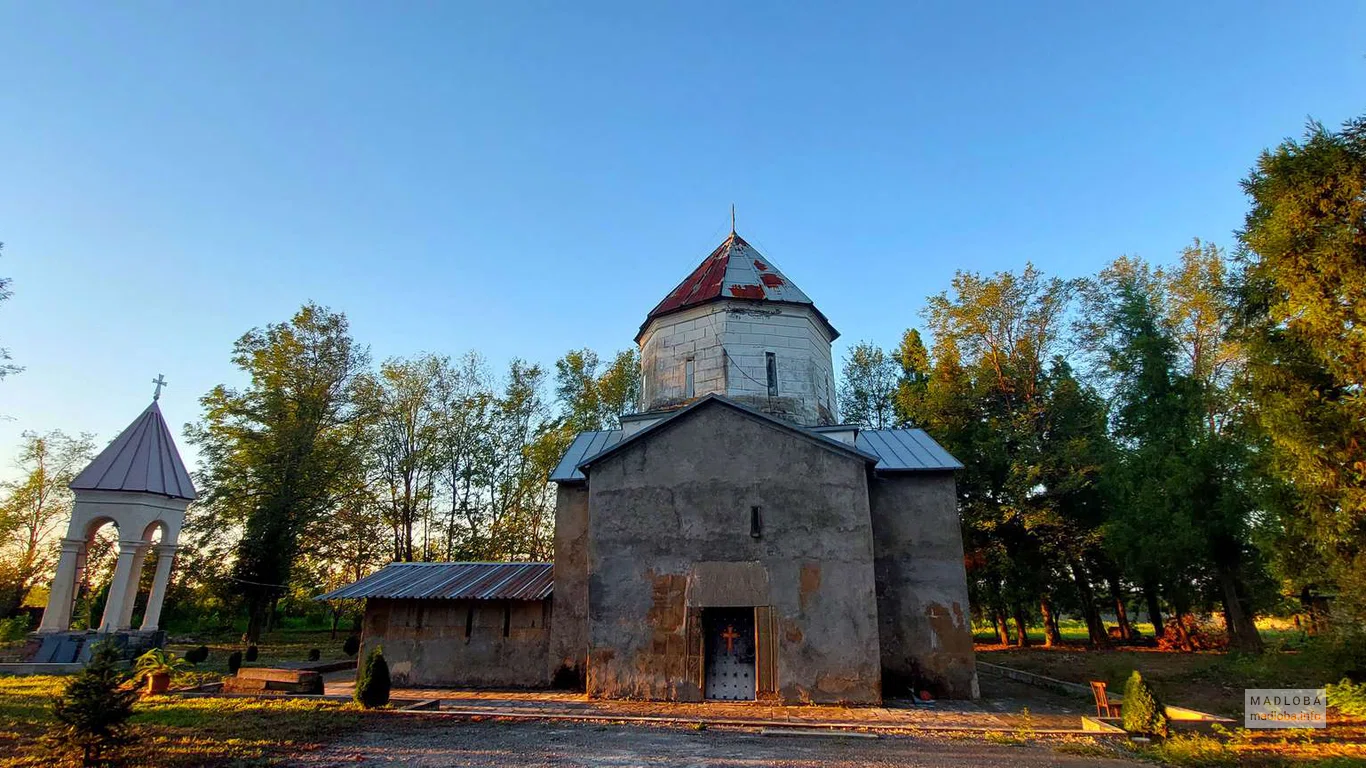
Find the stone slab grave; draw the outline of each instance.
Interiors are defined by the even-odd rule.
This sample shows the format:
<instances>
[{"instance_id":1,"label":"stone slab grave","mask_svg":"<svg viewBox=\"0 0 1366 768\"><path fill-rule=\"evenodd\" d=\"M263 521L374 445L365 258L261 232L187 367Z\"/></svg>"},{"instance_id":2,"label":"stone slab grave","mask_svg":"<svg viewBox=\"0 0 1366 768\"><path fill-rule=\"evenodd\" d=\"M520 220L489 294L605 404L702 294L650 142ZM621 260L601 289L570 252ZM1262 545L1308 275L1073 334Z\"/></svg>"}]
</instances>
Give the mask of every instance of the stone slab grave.
<instances>
[{"instance_id":1,"label":"stone slab grave","mask_svg":"<svg viewBox=\"0 0 1366 768\"><path fill-rule=\"evenodd\" d=\"M224 678L221 692L226 693L272 694L323 694L324 688L322 677L318 672L310 670L269 668L241 668L235 676Z\"/></svg>"}]
</instances>

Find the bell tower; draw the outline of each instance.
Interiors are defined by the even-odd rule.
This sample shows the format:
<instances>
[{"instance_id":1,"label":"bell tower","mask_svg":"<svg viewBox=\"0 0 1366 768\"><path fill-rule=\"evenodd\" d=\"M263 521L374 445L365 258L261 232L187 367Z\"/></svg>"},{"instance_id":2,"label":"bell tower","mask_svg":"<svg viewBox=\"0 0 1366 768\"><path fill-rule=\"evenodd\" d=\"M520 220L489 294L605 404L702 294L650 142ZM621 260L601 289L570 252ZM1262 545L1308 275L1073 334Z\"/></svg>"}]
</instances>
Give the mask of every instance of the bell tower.
<instances>
[{"instance_id":1,"label":"bell tower","mask_svg":"<svg viewBox=\"0 0 1366 768\"><path fill-rule=\"evenodd\" d=\"M650 312L635 339L640 349L643 411L650 412L673 410L707 394L716 394L803 426L822 426L837 422L831 344L840 335L810 299L770 261L734 232Z\"/></svg>"}]
</instances>

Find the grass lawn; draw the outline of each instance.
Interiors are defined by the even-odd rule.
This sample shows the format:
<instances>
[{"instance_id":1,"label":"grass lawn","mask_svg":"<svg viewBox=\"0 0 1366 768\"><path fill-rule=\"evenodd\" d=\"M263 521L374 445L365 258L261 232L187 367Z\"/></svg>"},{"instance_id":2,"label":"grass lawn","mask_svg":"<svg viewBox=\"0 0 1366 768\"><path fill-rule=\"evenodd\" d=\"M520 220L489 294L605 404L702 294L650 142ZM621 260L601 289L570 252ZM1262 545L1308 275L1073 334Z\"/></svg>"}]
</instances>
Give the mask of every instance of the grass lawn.
<instances>
[{"instance_id":1,"label":"grass lawn","mask_svg":"<svg viewBox=\"0 0 1366 768\"><path fill-rule=\"evenodd\" d=\"M981 660L1083 684L1093 680L1105 681L1112 691L1121 691L1131 672L1138 669L1167 702L1242 720L1244 688L1315 688L1338 681L1342 676L1330 668L1323 655L1305 651L1302 639L1291 628L1273 619L1258 623L1268 652L1256 656L1218 651L1184 652L1163 651L1150 647L1120 647L1103 650L1087 650L1085 624L1067 621L1060 627L1065 645L1047 649L1039 645L1024 649L996 644L994 634L978 635L977 655ZM1147 638L1152 636L1150 623L1137 625Z\"/></svg>"},{"instance_id":2,"label":"grass lawn","mask_svg":"<svg viewBox=\"0 0 1366 768\"><path fill-rule=\"evenodd\" d=\"M289 756L326 742L343 731L357 727L365 715L354 704L325 701L290 699L268 700L203 698L147 697L138 704L132 721L135 743L122 754L126 764L153 766L260 766L276 764ZM69 678L49 676L0 677L0 753L6 766L53 766L55 748L42 739L51 719L51 703Z\"/></svg>"}]
</instances>

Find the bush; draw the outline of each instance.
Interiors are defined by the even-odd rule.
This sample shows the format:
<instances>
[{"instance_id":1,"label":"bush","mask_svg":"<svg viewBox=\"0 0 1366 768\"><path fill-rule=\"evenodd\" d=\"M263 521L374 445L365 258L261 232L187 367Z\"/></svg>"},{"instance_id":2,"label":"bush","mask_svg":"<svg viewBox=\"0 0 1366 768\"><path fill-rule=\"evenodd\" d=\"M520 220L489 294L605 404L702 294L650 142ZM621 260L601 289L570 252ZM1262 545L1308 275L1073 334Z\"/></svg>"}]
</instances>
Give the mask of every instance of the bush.
<instances>
[{"instance_id":1,"label":"bush","mask_svg":"<svg viewBox=\"0 0 1366 768\"><path fill-rule=\"evenodd\" d=\"M314 648L308 652L308 660L316 662L320 660L321 656L320 649Z\"/></svg>"},{"instance_id":2,"label":"bush","mask_svg":"<svg viewBox=\"0 0 1366 768\"><path fill-rule=\"evenodd\" d=\"M241 651L233 651L229 656L227 661L229 674L236 675L238 671L241 667L243 662L243 656Z\"/></svg>"},{"instance_id":3,"label":"bush","mask_svg":"<svg viewBox=\"0 0 1366 768\"><path fill-rule=\"evenodd\" d=\"M252 644L247 647L245 655L245 662L252 663L258 660L259 654L258 647L254 644Z\"/></svg>"},{"instance_id":4,"label":"bush","mask_svg":"<svg viewBox=\"0 0 1366 768\"><path fill-rule=\"evenodd\" d=\"M1134 669L1125 685L1122 705L1123 727L1128 733L1165 738L1169 735L1169 723L1164 707L1138 671Z\"/></svg>"},{"instance_id":5,"label":"bush","mask_svg":"<svg viewBox=\"0 0 1366 768\"><path fill-rule=\"evenodd\" d=\"M360 646L360 638L356 635L352 635L347 637L343 644L343 650L346 655L354 657L358 653Z\"/></svg>"},{"instance_id":6,"label":"bush","mask_svg":"<svg viewBox=\"0 0 1366 768\"><path fill-rule=\"evenodd\" d=\"M0 620L0 642L9 642L23 639L29 631L29 617L26 615L19 615L6 619Z\"/></svg>"},{"instance_id":7,"label":"bush","mask_svg":"<svg viewBox=\"0 0 1366 768\"><path fill-rule=\"evenodd\" d=\"M377 645L364 660L359 671L354 696L355 701L365 708L374 708L383 706L389 702L391 684L389 670L381 649Z\"/></svg>"},{"instance_id":8,"label":"bush","mask_svg":"<svg viewBox=\"0 0 1366 768\"><path fill-rule=\"evenodd\" d=\"M1345 715L1366 718L1366 683L1355 685L1345 677L1340 683L1327 685L1327 702Z\"/></svg>"},{"instance_id":9,"label":"bush","mask_svg":"<svg viewBox=\"0 0 1366 768\"><path fill-rule=\"evenodd\" d=\"M50 733L58 743L74 746L82 750L82 766L104 765L108 760L108 752L128 742L127 723L138 695L135 689L123 687L128 677L120 668L121 655L114 643L106 641L95 646L89 664L67 684L63 693L54 701L53 714L57 722Z\"/></svg>"},{"instance_id":10,"label":"bush","mask_svg":"<svg viewBox=\"0 0 1366 768\"><path fill-rule=\"evenodd\" d=\"M208 646L202 645L186 652L183 658L191 664L198 665L207 661L209 654Z\"/></svg>"}]
</instances>

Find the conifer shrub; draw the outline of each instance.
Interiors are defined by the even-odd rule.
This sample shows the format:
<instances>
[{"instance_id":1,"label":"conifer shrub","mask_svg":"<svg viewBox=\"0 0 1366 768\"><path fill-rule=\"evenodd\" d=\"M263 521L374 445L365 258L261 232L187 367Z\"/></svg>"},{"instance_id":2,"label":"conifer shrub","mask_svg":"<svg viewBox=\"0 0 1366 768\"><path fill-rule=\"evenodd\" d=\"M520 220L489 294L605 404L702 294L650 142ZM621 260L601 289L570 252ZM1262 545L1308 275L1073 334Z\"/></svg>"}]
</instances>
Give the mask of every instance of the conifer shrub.
<instances>
[{"instance_id":1,"label":"conifer shrub","mask_svg":"<svg viewBox=\"0 0 1366 768\"><path fill-rule=\"evenodd\" d=\"M358 672L354 696L355 701L365 708L374 708L383 706L388 703L390 697L391 683L388 665L383 656L381 648L377 646L364 659Z\"/></svg>"},{"instance_id":2,"label":"conifer shrub","mask_svg":"<svg viewBox=\"0 0 1366 768\"><path fill-rule=\"evenodd\" d=\"M243 662L243 656L241 651L233 651L229 656L227 661L229 674L236 675L238 671L241 667Z\"/></svg>"},{"instance_id":3,"label":"conifer shrub","mask_svg":"<svg viewBox=\"0 0 1366 768\"><path fill-rule=\"evenodd\" d=\"M308 661L319 661L321 657L320 649L314 648L309 650L308 657Z\"/></svg>"},{"instance_id":4,"label":"conifer shrub","mask_svg":"<svg viewBox=\"0 0 1366 768\"><path fill-rule=\"evenodd\" d=\"M1166 738L1169 734L1169 723L1164 707L1157 698L1154 692L1138 671L1134 669L1125 685L1122 705L1123 729L1131 734Z\"/></svg>"},{"instance_id":5,"label":"conifer shrub","mask_svg":"<svg viewBox=\"0 0 1366 768\"><path fill-rule=\"evenodd\" d=\"M252 644L247 647L245 655L245 661L248 663L252 663L258 660L259 654L258 647L254 644Z\"/></svg>"},{"instance_id":6,"label":"conifer shrub","mask_svg":"<svg viewBox=\"0 0 1366 768\"><path fill-rule=\"evenodd\" d=\"M69 682L61 695L53 703L53 714L56 721L50 733L55 743L76 747L82 751L82 766L97 766L109 763L110 753L130 741L127 723L139 693L132 686L124 687L129 677L120 667L121 655L114 643L106 641L95 646L89 663Z\"/></svg>"},{"instance_id":7,"label":"conifer shrub","mask_svg":"<svg viewBox=\"0 0 1366 768\"><path fill-rule=\"evenodd\" d=\"M360 646L360 638L356 635L349 635L343 643L343 651L348 656L354 656L358 653Z\"/></svg>"}]
</instances>

